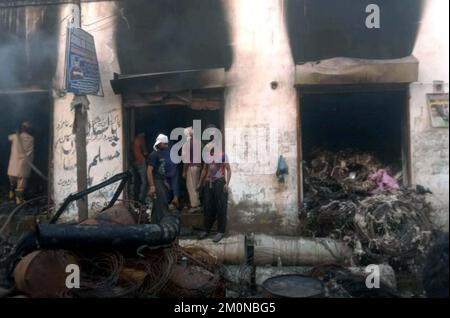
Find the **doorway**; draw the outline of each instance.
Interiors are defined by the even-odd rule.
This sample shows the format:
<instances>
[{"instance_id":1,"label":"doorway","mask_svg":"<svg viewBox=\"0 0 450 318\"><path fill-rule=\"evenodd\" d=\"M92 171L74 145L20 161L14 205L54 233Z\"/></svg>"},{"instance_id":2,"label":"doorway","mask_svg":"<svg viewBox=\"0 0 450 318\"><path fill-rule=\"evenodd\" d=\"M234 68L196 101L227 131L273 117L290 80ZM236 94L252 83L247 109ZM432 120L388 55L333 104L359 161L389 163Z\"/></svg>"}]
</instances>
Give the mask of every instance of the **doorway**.
<instances>
[{"instance_id":1,"label":"doorway","mask_svg":"<svg viewBox=\"0 0 450 318\"><path fill-rule=\"evenodd\" d=\"M358 87L353 86L343 87L336 86L320 87L301 87L300 98L299 152L300 164L300 199L303 200L303 185L304 181L303 166L305 162L310 162L317 150L324 150L334 152L344 151L350 149L371 153L385 165L391 167L393 171L401 173L403 185L409 185L410 179L409 106L409 92L407 86L400 86L388 87L372 85Z\"/></svg>"},{"instance_id":2,"label":"doorway","mask_svg":"<svg viewBox=\"0 0 450 318\"><path fill-rule=\"evenodd\" d=\"M135 129L135 133L145 132L149 148L147 149L151 149L152 144L149 144L161 133L170 137L170 134L173 129L181 127L185 128L193 126L194 120L200 120L202 125L202 129L204 129L209 125L214 125L221 130L221 110L195 110L186 106L151 106L149 107L140 107L134 109L134 113L135 121L134 125Z\"/></svg>"},{"instance_id":3,"label":"doorway","mask_svg":"<svg viewBox=\"0 0 450 318\"><path fill-rule=\"evenodd\" d=\"M131 143L134 136L141 133L145 133L146 147L149 153L153 150L153 145L156 139L159 134L164 134L169 137L173 129L192 127L196 120L201 121L202 131L212 124L223 132L223 109L194 109L186 105L152 105L154 106L136 107L127 107L125 116L128 127L127 130L126 143L129 150L126 165L126 170L132 170L133 162L133 157L131 154ZM137 177L133 180L128 188L128 197L136 199L138 190L140 186ZM180 202L184 208L187 204L187 194L184 182L180 182L181 194ZM178 180L182 180L182 166L177 164L177 169L179 176ZM171 146L181 140L181 135L178 140L171 141Z\"/></svg>"},{"instance_id":4,"label":"doorway","mask_svg":"<svg viewBox=\"0 0 450 318\"><path fill-rule=\"evenodd\" d=\"M46 176L48 176L49 168L50 138L50 129L52 102L50 95L47 91L42 93L32 93L8 94L0 95L0 105L3 116L0 116L0 182L1 198L4 199L9 189L9 182L7 174L10 156L11 145L8 139L8 135L15 133L19 128L22 122L26 121L30 121L32 125L32 134L34 138L34 157L33 164ZM25 198L32 198L43 195L47 195L48 189L48 182L39 176L32 170L28 183Z\"/></svg>"}]
</instances>

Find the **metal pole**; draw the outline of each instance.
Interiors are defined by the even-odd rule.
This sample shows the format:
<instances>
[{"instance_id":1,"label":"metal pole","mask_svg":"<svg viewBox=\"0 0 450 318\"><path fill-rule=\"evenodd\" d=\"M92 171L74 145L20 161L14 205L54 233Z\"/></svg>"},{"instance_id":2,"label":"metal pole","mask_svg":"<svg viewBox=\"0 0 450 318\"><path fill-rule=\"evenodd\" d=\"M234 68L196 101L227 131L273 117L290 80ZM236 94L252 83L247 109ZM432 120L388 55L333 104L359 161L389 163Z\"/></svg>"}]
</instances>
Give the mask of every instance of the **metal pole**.
<instances>
[{"instance_id":1,"label":"metal pole","mask_svg":"<svg viewBox=\"0 0 450 318\"><path fill-rule=\"evenodd\" d=\"M77 170L77 186L78 192L84 191L88 188L87 163L87 151L86 128L88 124L87 111L84 105L80 104L75 105L75 110L74 130L76 142ZM69 28L81 28L81 1L77 0L75 3L71 5L72 9L72 17ZM85 196L77 201L78 213L78 219L80 223L89 218L88 203L88 196ZM74 99L78 97L75 95Z\"/></svg>"},{"instance_id":2,"label":"metal pole","mask_svg":"<svg viewBox=\"0 0 450 318\"><path fill-rule=\"evenodd\" d=\"M87 178L87 143L86 138L87 116L87 111L83 109L85 107L82 105L75 105L75 124L77 163L77 182L78 192L86 190L88 186ZM79 222L83 222L85 220L89 218L88 211L88 196L86 196L77 201L78 211L78 216Z\"/></svg>"}]
</instances>

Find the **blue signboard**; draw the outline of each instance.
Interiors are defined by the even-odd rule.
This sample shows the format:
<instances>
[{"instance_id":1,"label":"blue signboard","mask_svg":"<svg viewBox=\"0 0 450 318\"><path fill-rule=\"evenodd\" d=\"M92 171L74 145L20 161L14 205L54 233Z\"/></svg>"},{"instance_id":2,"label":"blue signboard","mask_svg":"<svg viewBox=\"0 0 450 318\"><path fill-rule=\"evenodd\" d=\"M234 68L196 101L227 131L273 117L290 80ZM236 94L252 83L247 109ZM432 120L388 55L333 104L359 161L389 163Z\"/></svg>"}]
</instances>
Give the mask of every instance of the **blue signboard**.
<instances>
[{"instance_id":1,"label":"blue signboard","mask_svg":"<svg viewBox=\"0 0 450 318\"><path fill-rule=\"evenodd\" d=\"M82 29L76 28L69 28L68 33L67 55L66 62L66 87L67 91L79 95L102 95L102 91L100 74L95 45L94 37Z\"/></svg>"}]
</instances>

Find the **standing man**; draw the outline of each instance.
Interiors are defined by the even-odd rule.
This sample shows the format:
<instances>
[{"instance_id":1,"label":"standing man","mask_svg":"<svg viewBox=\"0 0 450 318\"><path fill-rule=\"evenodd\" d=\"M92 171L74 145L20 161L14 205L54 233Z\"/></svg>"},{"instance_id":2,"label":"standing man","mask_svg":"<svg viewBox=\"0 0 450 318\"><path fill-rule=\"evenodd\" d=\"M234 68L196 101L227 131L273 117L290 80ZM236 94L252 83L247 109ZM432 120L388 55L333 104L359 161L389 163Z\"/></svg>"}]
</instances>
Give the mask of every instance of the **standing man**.
<instances>
[{"instance_id":1,"label":"standing man","mask_svg":"<svg viewBox=\"0 0 450 318\"><path fill-rule=\"evenodd\" d=\"M166 184L166 178L164 150L168 148L169 141L167 136L160 134L157 138L153 148L155 150L149 155L147 163L147 177L150 188L149 195L154 200L152 214L151 218L153 223L159 223L168 210L168 188Z\"/></svg>"},{"instance_id":2,"label":"standing man","mask_svg":"<svg viewBox=\"0 0 450 318\"><path fill-rule=\"evenodd\" d=\"M167 198L172 201L169 205L169 210L177 209L179 206L179 199L181 195L180 186L180 176L179 165L174 163L170 157L171 153L170 146L164 152L165 163L166 179L170 192L170 198Z\"/></svg>"},{"instance_id":3,"label":"standing man","mask_svg":"<svg viewBox=\"0 0 450 318\"><path fill-rule=\"evenodd\" d=\"M135 175L138 177L139 183L139 187L137 197L138 201L144 204L148 189L146 166L146 159L148 154L145 137L145 133L141 132L135 136L132 142L133 166L135 171Z\"/></svg>"},{"instance_id":4,"label":"standing man","mask_svg":"<svg viewBox=\"0 0 450 318\"><path fill-rule=\"evenodd\" d=\"M31 134L31 123L27 121L21 124L20 130L15 133L8 136L8 138L11 143L11 150L8 171L8 175L10 182L9 200L13 200L15 195L16 203L18 205L24 202L24 194L29 176L31 172L31 167L34 157L34 138Z\"/></svg>"},{"instance_id":5,"label":"standing man","mask_svg":"<svg viewBox=\"0 0 450 318\"><path fill-rule=\"evenodd\" d=\"M213 242L218 243L224 238L226 230L227 217L228 197L229 185L231 178L231 169L226 153L214 153L215 148L210 146L213 144L211 143L206 146L212 148L210 153L214 158L212 162L213 163L205 164L202 170L200 181L200 186L204 185L204 215L205 233L199 237L200 239L204 239L209 236L211 229L217 219L218 224L218 234L213 238Z\"/></svg>"},{"instance_id":6,"label":"standing man","mask_svg":"<svg viewBox=\"0 0 450 318\"><path fill-rule=\"evenodd\" d=\"M200 182L200 176L202 168L201 159L201 153L195 153L195 149L201 149L201 145L198 140L194 139L193 132L193 127L185 128L185 134L187 138L187 141L183 147L182 151L183 157L183 177L186 181L186 187L189 195L190 207L189 212L192 213L198 212L200 209L200 204L199 193L198 189Z\"/></svg>"}]
</instances>

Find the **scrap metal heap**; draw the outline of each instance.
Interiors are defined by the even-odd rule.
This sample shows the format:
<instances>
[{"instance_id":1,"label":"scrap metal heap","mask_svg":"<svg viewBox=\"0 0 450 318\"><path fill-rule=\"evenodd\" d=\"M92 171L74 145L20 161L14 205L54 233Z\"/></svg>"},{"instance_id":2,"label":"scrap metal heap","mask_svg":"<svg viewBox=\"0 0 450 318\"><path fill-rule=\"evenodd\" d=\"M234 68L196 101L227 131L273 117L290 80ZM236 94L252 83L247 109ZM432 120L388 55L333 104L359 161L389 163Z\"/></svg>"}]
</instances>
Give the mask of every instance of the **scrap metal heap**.
<instances>
[{"instance_id":1,"label":"scrap metal heap","mask_svg":"<svg viewBox=\"0 0 450 318\"><path fill-rule=\"evenodd\" d=\"M352 150L347 150L334 153L327 151L317 151L305 168L305 202L299 215L303 222L302 234L312 237L329 237L342 240L354 249L357 265L388 263L397 271L405 270L418 274L424 262L424 258L432 240L434 228L429 218L434 211L426 196L431 193L420 186L415 189L400 187L400 173L393 177L392 168L384 166L373 154Z\"/></svg>"},{"instance_id":2,"label":"scrap metal heap","mask_svg":"<svg viewBox=\"0 0 450 318\"><path fill-rule=\"evenodd\" d=\"M102 184L69 197L58 211L42 218L17 241L6 240L4 235L0 235L0 297L19 295L35 298L81 298L174 297L224 297L225 289L218 262L205 251L200 248L181 248L177 242L181 222L179 213L167 211L159 224L148 224L149 217L146 207L138 202L118 200L119 195L130 175L126 173L114 177ZM103 187L119 181L121 182L110 204L94 218L86 220L80 224L57 224L58 218L71 203ZM73 288L67 284L69 271L79 267L80 273L80 285ZM2 228L4 231L12 218L9 218ZM19 206L16 211L22 211Z\"/></svg>"},{"instance_id":3,"label":"scrap metal heap","mask_svg":"<svg viewBox=\"0 0 450 318\"><path fill-rule=\"evenodd\" d=\"M34 298L114 298L181 297L223 297L225 293L224 285L220 271L220 264L205 251L198 248L182 248L175 241L178 231L170 242L163 237L170 231L167 226L172 220L175 227L180 218L175 215L168 216L162 225L146 224L129 224L130 217L123 217L131 213L122 207L120 216L108 217L109 212L105 211L95 219L90 219L82 225L44 225L36 230L44 232L32 238L26 237L21 242L38 242L34 248L27 243L27 249L17 252L19 244L14 247L12 260L12 264L3 268L9 268L6 276L14 278L8 282L13 295L18 293ZM80 268L80 288L67 288L67 267L75 265ZM138 228L142 228L152 236L160 225L164 230L159 235L158 242L144 237ZM91 242L86 239L94 233L93 231L98 231L100 237L110 237L110 243L102 240L100 245L95 245L95 237ZM114 233L114 228L118 229L123 238L109 236ZM48 233L57 233L55 241L47 237ZM138 246L138 240L149 243ZM11 254L11 246L9 246L7 253ZM18 255L26 255L23 257L14 257ZM63 249L64 244L68 247Z\"/></svg>"}]
</instances>

